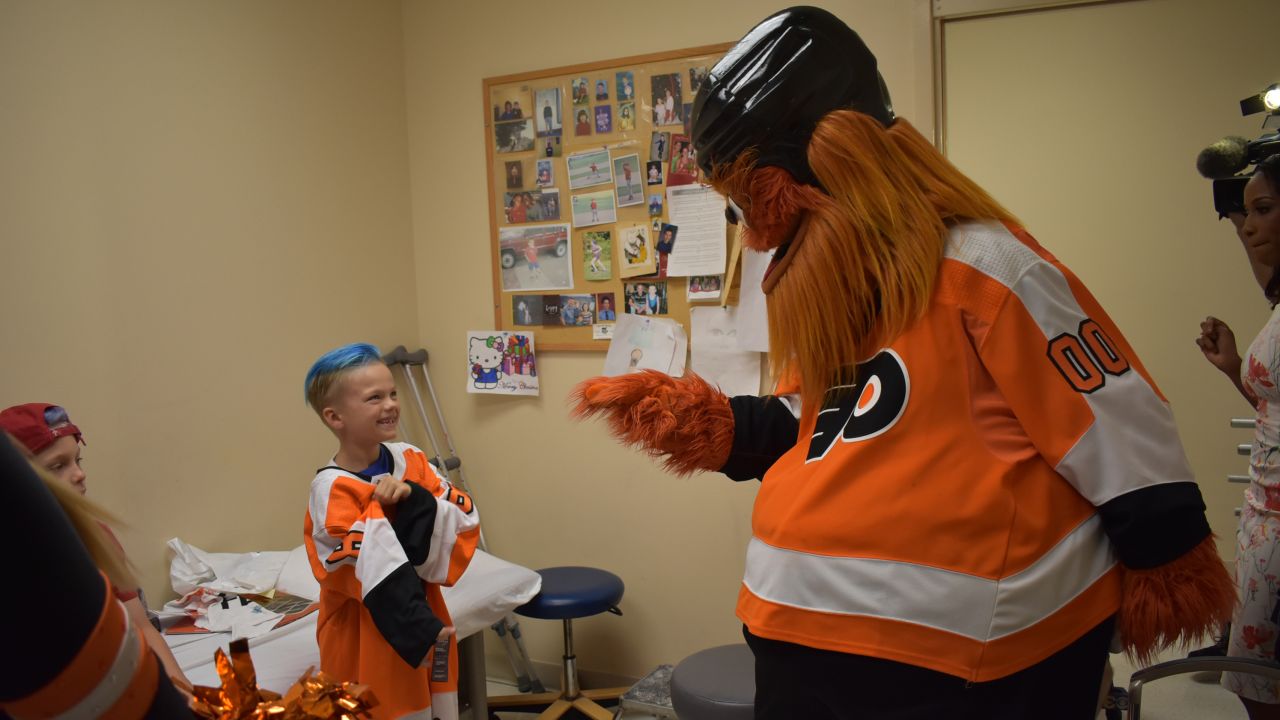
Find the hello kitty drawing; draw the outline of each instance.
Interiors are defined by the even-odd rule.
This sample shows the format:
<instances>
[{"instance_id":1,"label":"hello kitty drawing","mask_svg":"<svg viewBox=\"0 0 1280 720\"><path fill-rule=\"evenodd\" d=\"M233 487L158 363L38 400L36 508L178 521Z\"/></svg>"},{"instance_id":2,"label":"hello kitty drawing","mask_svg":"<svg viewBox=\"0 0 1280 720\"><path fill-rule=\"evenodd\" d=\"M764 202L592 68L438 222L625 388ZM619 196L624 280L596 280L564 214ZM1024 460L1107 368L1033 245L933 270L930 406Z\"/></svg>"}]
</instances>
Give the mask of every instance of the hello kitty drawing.
<instances>
[{"instance_id":1,"label":"hello kitty drawing","mask_svg":"<svg viewBox=\"0 0 1280 720\"><path fill-rule=\"evenodd\" d=\"M470 337L469 342L469 360L474 387L478 389L492 389L498 387L503 357L503 345L501 337Z\"/></svg>"}]
</instances>

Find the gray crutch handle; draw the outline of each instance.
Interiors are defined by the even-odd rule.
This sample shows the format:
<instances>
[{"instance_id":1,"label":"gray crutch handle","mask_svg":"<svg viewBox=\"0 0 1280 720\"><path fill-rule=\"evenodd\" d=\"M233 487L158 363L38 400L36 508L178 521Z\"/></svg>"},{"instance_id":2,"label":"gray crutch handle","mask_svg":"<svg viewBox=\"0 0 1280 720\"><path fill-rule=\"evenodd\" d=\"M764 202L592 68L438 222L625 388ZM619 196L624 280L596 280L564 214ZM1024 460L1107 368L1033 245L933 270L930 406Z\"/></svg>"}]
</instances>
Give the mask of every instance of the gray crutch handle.
<instances>
[{"instance_id":1,"label":"gray crutch handle","mask_svg":"<svg viewBox=\"0 0 1280 720\"><path fill-rule=\"evenodd\" d=\"M390 367L395 365L402 364L406 366L411 365L427 365L428 354L425 348L419 350L411 353L402 345L400 345L382 357L383 362Z\"/></svg>"}]
</instances>

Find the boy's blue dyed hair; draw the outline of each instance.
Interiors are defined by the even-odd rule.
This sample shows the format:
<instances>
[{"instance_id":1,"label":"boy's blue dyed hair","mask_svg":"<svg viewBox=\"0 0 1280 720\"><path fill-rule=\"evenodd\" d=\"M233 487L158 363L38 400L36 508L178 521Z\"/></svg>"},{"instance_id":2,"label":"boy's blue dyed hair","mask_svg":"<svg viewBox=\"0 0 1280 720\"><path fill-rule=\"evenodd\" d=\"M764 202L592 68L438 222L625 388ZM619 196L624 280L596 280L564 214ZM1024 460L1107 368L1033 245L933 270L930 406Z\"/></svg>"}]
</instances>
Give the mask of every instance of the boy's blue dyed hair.
<instances>
[{"instance_id":1,"label":"boy's blue dyed hair","mask_svg":"<svg viewBox=\"0 0 1280 720\"><path fill-rule=\"evenodd\" d=\"M307 373L305 383L305 395L307 403L319 414L336 380L347 371L377 362L382 362L379 350L376 346L366 343L352 343L327 352L315 361Z\"/></svg>"}]
</instances>

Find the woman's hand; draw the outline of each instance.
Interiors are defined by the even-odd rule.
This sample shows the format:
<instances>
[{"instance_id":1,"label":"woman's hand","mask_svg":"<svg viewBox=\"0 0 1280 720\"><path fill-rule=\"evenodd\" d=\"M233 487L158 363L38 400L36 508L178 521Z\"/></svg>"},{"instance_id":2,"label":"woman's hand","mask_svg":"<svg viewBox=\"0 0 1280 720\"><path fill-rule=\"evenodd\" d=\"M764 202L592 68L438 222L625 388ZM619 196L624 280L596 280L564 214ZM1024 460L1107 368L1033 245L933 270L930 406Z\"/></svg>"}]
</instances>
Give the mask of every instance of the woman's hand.
<instances>
[{"instance_id":1,"label":"woman's hand","mask_svg":"<svg viewBox=\"0 0 1280 720\"><path fill-rule=\"evenodd\" d=\"M1229 377L1238 378L1242 361L1237 349L1236 340L1233 332L1227 324L1217 318L1209 316L1201 324L1201 334L1195 341L1207 360L1214 366Z\"/></svg>"}]
</instances>

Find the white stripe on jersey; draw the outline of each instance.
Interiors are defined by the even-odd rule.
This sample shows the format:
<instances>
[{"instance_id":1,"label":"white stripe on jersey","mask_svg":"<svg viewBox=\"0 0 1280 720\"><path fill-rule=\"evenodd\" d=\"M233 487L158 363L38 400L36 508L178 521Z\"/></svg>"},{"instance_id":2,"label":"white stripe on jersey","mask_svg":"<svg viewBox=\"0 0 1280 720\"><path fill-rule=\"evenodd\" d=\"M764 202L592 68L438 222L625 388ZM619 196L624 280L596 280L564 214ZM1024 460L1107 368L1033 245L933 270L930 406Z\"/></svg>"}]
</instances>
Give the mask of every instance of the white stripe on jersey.
<instances>
[{"instance_id":1,"label":"white stripe on jersey","mask_svg":"<svg viewBox=\"0 0 1280 720\"><path fill-rule=\"evenodd\" d=\"M883 618L935 628L985 643L1026 629L1047 618L1090 587L1117 562L1097 513L1080 524L1031 566L1006 578L991 578L915 563L872 558L828 556L775 547L753 537L748 546L744 584L752 594L768 602L822 613ZM897 588L893 602L886 602L884 587ZM955 607L990 610L957 613Z\"/></svg>"},{"instance_id":2,"label":"white stripe on jersey","mask_svg":"<svg viewBox=\"0 0 1280 720\"><path fill-rule=\"evenodd\" d=\"M151 652L142 646L139 629L133 627L127 611L121 610L126 628L116 656L97 686L73 707L62 713L51 717L55 720L95 720L104 716L107 712L122 696L133 679L142 661L142 652Z\"/></svg>"}]
</instances>

